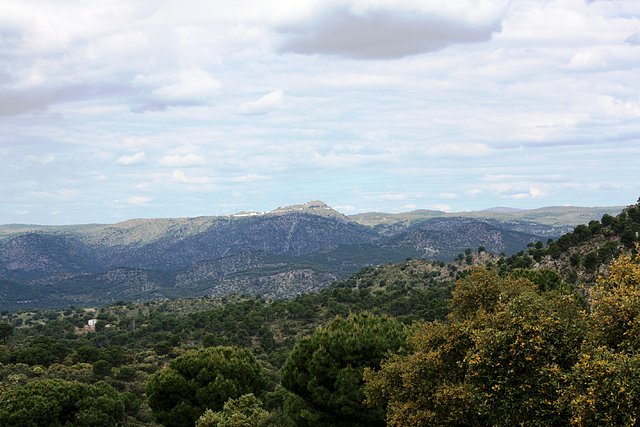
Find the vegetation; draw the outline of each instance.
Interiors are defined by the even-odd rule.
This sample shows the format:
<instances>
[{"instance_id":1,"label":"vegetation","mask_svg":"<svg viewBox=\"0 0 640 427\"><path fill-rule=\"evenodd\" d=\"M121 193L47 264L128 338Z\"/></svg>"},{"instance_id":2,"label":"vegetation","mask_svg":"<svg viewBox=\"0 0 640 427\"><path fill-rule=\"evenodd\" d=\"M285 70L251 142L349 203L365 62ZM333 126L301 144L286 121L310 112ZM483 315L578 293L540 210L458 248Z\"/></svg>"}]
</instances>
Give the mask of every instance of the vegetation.
<instances>
[{"instance_id":1,"label":"vegetation","mask_svg":"<svg viewBox=\"0 0 640 427\"><path fill-rule=\"evenodd\" d=\"M260 394L268 383L262 368L249 350L237 347L226 347L214 347L189 351L172 361L168 367L155 373L147 383L146 392L155 419L163 425L172 427L191 426L208 408L215 411L222 410L226 401L250 393Z\"/></svg>"},{"instance_id":2,"label":"vegetation","mask_svg":"<svg viewBox=\"0 0 640 427\"><path fill-rule=\"evenodd\" d=\"M294 347L282 369L282 384L303 401L290 415L297 425L336 425L340 424L369 426L382 424L384 414L380 411L368 409L363 404L364 399L363 386L363 370L368 367L378 367L381 360L389 351L397 351L402 347L405 337L403 325L389 317L376 317L364 312L344 318L337 317L325 327L319 327L311 336L302 338Z\"/></svg>"},{"instance_id":3,"label":"vegetation","mask_svg":"<svg viewBox=\"0 0 640 427\"><path fill-rule=\"evenodd\" d=\"M57 379L44 379L32 381L26 384L14 388L2 394L0 402L0 426L64 426L68 425L79 426L102 426L107 427L120 424L124 420L125 410L124 397L113 388L106 383L86 384L75 381L68 381Z\"/></svg>"},{"instance_id":4,"label":"vegetation","mask_svg":"<svg viewBox=\"0 0 640 427\"><path fill-rule=\"evenodd\" d=\"M0 313L0 426L114 426L292 426L423 425L565 426L636 425L640 415L640 246L628 247L623 238L624 230L634 230L637 215L631 206L620 215L584 226L577 240L567 247L533 243L518 256L498 258L481 249L463 251L456 262L447 264L408 259L401 263L368 268L323 290L285 300L246 296L203 298L136 304L122 302L101 308L71 307L67 309ZM599 256L595 268L591 264L589 253ZM579 284L571 283L569 272L575 272ZM600 255L614 258L602 265Z\"/></svg>"}]
</instances>

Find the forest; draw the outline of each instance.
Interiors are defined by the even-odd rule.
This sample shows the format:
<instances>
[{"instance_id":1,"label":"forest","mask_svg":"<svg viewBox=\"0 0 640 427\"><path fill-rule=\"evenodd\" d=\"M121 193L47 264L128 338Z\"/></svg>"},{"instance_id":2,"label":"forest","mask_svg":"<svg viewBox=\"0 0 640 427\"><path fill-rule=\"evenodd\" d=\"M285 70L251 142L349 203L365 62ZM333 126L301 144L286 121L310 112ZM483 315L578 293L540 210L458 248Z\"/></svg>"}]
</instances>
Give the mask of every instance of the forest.
<instances>
[{"instance_id":1,"label":"forest","mask_svg":"<svg viewBox=\"0 0 640 427\"><path fill-rule=\"evenodd\" d=\"M638 240L640 206L633 204L616 217L608 216L579 227L555 241L539 242L510 257L489 254L481 247L463 252L451 264L408 259L401 263L369 267L320 291L284 300L242 295L217 298L197 298L135 304L122 301L103 307L72 306L62 310L4 311L0 323L0 426L420 426L635 426L640 415L640 261Z\"/></svg>"}]
</instances>

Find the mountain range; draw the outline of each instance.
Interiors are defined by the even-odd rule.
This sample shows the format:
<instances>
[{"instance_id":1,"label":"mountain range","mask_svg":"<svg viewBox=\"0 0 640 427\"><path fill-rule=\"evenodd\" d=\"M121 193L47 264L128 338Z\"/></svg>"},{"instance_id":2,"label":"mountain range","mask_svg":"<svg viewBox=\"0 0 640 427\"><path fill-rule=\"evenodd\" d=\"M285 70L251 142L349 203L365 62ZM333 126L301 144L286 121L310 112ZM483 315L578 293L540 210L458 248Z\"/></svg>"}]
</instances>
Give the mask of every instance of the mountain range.
<instances>
[{"instance_id":1,"label":"mountain range","mask_svg":"<svg viewBox=\"0 0 640 427\"><path fill-rule=\"evenodd\" d=\"M319 289L366 266L415 258L448 261L466 249L482 246L489 252L510 254L526 249L528 243L556 238L580 224L619 213L624 207L585 208L577 207L550 207L531 210L516 210L502 207L473 212L449 213L427 210L396 214L368 213L347 216L318 201L284 207L269 212L242 212L234 215L160 219L135 219L115 224L91 224L67 226L9 225L0 226L0 308L14 309L77 305L104 304L121 300L140 301L204 295L257 294L272 297L286 297Z\"/></svg>"}]
</instances>

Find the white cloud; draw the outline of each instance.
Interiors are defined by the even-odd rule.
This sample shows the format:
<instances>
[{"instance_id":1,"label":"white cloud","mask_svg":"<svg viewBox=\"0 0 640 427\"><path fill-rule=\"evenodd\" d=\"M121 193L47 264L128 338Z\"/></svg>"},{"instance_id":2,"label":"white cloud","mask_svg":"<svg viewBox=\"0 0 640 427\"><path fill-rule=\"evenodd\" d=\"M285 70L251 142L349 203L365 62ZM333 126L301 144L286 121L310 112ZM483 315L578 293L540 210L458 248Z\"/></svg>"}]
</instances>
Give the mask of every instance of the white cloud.
<instances>
[{"instance_id":1,"label":"white cloud","mask_svg":"<svg viewBox=\"0 0 640 427\"><path fill-rule=\"evenodd\" d=\"M65 188L63 188L57 191L34 191L29 194L33 197L44 200L55 201L59 202L62 201L69 201L75 199L79 192L76 190Z\"/></svg>"},{"instance_id":2,"label":"white cloud","mask_svg":"<svg viewBox=\"0 0 640 427\"><path fill-rule=\"evenodd\" d=\"M231 177L225 179L226 182L235 183L247 183L258 182L268 180L272 178L270 176L250 173L248 174Z\"/></svg>"},{"instance_id":3,"label":"white cloud","mask_svg":"<svg viewBox=\"0 0 640 427\"><path fill-rule=\"evenodd\" d=\"M116 164L122 166L130 166L139 164L144 163L145 159L145 152L138 152L132 155L124 155L117 158Z\"/></svg>"},{"instance_id":4,"label":"white cloud","mask_svg":"<svg viewBox=\"0 0 640 427\"><path fill-rule=\"evenodd\" d=\"M198 166L203 165L206 161L205 157L191 153L183 155L176 154L174 155L167 155L162 158L159 162L162 166L173 167L185 167Z\"/></svg>"},{"instance_id":5,"label":"white cloud","mask_svg":"<svg viewBox=\"0 0 640 427\"><path fill-rule=\"evenodd\" d=\"M381 194L376 197L377 200L384 201L398 201L407 200L410 196L409 194L403 193L391 193L387 194Z\"/></svg>"},{"instance_id":6,"label":"white cloud","mask_svg":"<svg viewBox=\"0 0 640 427\"><path fill-rule=\"evenodd\" d=\"M145 196L132 196L127 199L127 203L131 205L138 206L142 206L146 205L152 201L153 200L149 197Z\"/></svg>"},{"instance_id":7,"label":"white cloud","mask_svg":"<svg viewBox=\"0 0 640 427\"><path fill-rule=\"evenodd\" d=\"M203 176L189 176L185 174L182 170L177 169L173 171L171 176L171 180L176 183L189 184L209 184L213 183L213 179L211 177Z\"/></svg>"},{"instance_id":8,"label":"white cloud","mask_svg":"<svg viewBox=\"0 0 640 427\"><path fill-rule=\"evenodd\" d=\"M479 143L468 143L464 144L458 143L447 143L443 144L430 145L423 148L422 149L426 155L439 156L461 156L465 157L484 156L491 153L492 149L487 144Z\"/></svg>"},{"instance_id":9,"label":"white cloud","mask_svg":"<svg viewBox=\"0 0 640 427\"><path fill-rule=\"evenodd\" d=\"M266 114L281 106L284 94L283 90L277 90L269 93L254 101L246 102L240 106L239 111L241 114L254 115Z\"/></svg>"},{"instance_id":10,"label":"white cloud","mask_svg":"<svg viewBox=\"0 0 640 427\"><path fill-rule=\"evenodd\" d=\"M153 203L125 210L126 215L163 216L210 214L213 203L232 212L235 205L258 210L323 197L337 204L393 211L412 204L422 207L455 200L447 193L458 194L454 208L469 209L503 204L505 198L531 208L536 204L621 204L637 198L637 185L640 175L632 159L640 158L640 94L638 32L640 2L564 0L523 0L506 2L486 0L311 0L264 2L244 0L212 6L208 1L141 1L0 0L0 122L1 222L12 222L11 212L30 211L20 221L44 222L62 188L77 190L73 204L54 206L64 212L54 221L106 221L116 214L109 201L119 200L124 206L129 190L153 197ZM405 194L407 199L384 199L376 196ZM206 197L190 199L196 191L207 191ZM569 187L580 182L585 192ZM606 191L603 182L616 184Z\"/></svg>"},{"instance_id":11,"label":"white cloud","mask_svg":"<svg viewBox=\"0 0 640 427\"><path fill-rule=\"evenodd\" d=\"M570 68L578 70L582 70L603 69L607 67L609 62L609 54L606 50L600 49L588 49L574 54L569 63Z\"/></svg>"},{"instance_id":12,"label":"white cloud","mask_svg":"<svg viewBox=\"0 0 640 427\"><path fill-rule=\"evenodd\" d=\"M177 75L174 82L162 86L154 90L152 93L162 99L181 102L201 101L213 97L218 91L220 87L219 81L214 78L204 70L198 69L187 69L185 70L180 70Z\"/></svg>"},{"instance_id":13,"label":"white cloud","mask_svg":"<svg viewBox=\"0 0 640 427\"><path fill-rule=\"evenodd\" d=\"M183 68L176 71L158 74L137 74L131 84L141 89L149 90L148 95L151 99L146 100L142 97L142 109L162 109L167 106L180 105L198 105L205 104L218 95L221 85L219 81L202 68Z\"/></svg>"},{"instance_id":14,"label":"white cloud","mask_svg":"<svg viewBox=\"0 0 640 427\"><path fill-rule=\"evenodd\" d=\"M538 187L534 187L524 188L518 186L506 184L498 187L498 192L501 197L506 198L517 199L521 199L540 198L546 195L546 192L542 189Z\"/></svg>"}]
</instances>

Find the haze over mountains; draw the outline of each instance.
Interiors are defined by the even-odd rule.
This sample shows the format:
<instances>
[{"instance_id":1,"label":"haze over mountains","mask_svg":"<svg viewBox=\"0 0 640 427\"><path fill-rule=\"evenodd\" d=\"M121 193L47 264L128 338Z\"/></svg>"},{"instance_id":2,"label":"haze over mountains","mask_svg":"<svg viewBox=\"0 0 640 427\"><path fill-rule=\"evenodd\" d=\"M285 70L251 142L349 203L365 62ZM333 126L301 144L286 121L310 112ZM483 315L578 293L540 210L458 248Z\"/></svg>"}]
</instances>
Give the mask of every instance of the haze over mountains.
<instances>
[{"instance_id":1,"label":"haze over mountains","mask_svg":"<svg viewBox=\"0 0 640 427\"><path fill-rule=\"evenodd\" d=\"M267 213L243 212L231 216L157 219L135 219L115 224L63 226L11 225L0 226L0 305L5 308L64 306L74 304L103 304L119 300L142 301L169 297L239 293L284 297L319 289L368 265L399 261L409 257L448 261L467 248L483 246L490 252L511 254L524 249L528 243L557 237L579 224L620 212L622 207L587 208L573 207L551 207L532 210L518 210L501 207L474 212L448 213L438 211L422 210L399 214L367 213L347 216L318 201L280 208Z\"/></svg>"}]
</instances>

